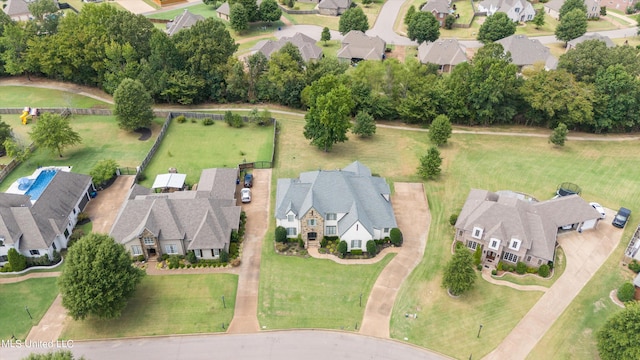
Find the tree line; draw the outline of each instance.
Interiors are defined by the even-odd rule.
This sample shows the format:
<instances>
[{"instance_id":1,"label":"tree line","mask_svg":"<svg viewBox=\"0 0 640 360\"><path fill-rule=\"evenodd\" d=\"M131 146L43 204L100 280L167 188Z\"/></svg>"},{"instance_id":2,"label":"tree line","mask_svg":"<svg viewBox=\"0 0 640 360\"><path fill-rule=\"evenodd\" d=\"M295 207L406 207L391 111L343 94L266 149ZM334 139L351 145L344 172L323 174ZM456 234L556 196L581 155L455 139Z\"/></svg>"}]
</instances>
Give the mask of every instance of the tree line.
<instances>
[{"instance_id":1,"label":"tree line","mask_svg":"<svg viewBox=\"0 0 640 360\"><path fill-rule=\"evenodd\" d=\"M560 57L558 69L547 71L539 66L524 70L521 74L501 45L489 41L471 61L456 66L450 74L440 74L436 65L419 63L415 58L402 63L394 59L360 62L357 67L330 57L306 63L295 46L288 44L267 58L259 52L239 61L233 55L238 46L220 20L209 18L170 37L154 27L146 18L106 5L87 4L79 14L69 14L59 20L57 27L47 23L49 31L39 31L39 20L16 23L0 14L0 75L34 75L99 87L112 95L123 80L129 78L140 82L156 103L195 104L205 102L269 102L307 110L314 104L303 90L328 74L337 77L331 83L345 85L340 91L349 96L348 117L364 111L375 119L396 120L428 126L438 115L447 115L453 124L482 126L513 124L554 128L562 122L570 129L597 133L632 131L640 129L640 58L638 49L627 46L608 48L601 40L586 41Z\"/></svg>"}]
</instances>

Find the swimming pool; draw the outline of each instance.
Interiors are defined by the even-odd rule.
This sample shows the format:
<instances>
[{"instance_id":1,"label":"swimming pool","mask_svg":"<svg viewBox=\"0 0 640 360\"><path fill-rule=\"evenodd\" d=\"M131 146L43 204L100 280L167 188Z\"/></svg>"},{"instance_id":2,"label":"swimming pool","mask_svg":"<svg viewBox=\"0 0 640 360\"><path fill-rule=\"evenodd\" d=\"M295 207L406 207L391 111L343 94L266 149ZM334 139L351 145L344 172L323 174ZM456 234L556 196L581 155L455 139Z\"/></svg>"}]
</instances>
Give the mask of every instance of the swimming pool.
<instances>
[{"instance_id":1,"label":"swimming pool","mask_svg":"<svg viewBox=\"0 0 640 360\"><path fill-rule=\"evenodd\" d=\"M44 170L40 172L40 173L25 193L31 197L31 201L34 201L38 199L44 191L51 181L56 174L58 170Z\"/></svg>"}]
</instances>

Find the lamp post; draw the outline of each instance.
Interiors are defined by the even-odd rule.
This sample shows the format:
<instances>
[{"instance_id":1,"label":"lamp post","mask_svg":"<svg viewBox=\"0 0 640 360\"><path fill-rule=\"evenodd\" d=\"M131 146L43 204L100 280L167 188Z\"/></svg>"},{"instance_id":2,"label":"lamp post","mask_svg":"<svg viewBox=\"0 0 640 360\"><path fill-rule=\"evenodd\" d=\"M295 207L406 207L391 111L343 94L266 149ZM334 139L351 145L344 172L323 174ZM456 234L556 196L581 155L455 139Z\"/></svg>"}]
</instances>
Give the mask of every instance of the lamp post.
<instances>
[{"instance_id":1,"label":"lamp post","mask_svg":"<svg viewBox=\"0 0 640 360\"><path fill-rule=\"evenodd\" d=\"M223 306L226 310L226 307L225 298L223 294L222 297Z\"/></svg>"},{"instance_id":2,"label":"lamp post","mask_svg":"<svg viewBox=\"0 0 640 360\"><path fill-rule=\"evenodd\" d=\"M30 312L27 306L25 306L25 309L27 313L31 320L32 319L33 319L31 314L30 313Z\"/></svg>"},{"instance_id":3,"label":"lamp post","mask_svg":"<svg viewBox=\"0 0 640 360\"><path fill-rule=\"evenodd\" d=\"M481 325L480 323L478 332L477 337L478 339L480 336L481 331L483 327L482 323Z\"/></svg>"},{"instance_id":4,"label":"lamp post","mask_svg":"<svg viewBox=\"0 0 640 360\"><path fill-rule=\"evenodd\" d=\"M362 307L362 298L363 294L361 293L360 295L359 306Z\"/></svg>"}]
</instances>

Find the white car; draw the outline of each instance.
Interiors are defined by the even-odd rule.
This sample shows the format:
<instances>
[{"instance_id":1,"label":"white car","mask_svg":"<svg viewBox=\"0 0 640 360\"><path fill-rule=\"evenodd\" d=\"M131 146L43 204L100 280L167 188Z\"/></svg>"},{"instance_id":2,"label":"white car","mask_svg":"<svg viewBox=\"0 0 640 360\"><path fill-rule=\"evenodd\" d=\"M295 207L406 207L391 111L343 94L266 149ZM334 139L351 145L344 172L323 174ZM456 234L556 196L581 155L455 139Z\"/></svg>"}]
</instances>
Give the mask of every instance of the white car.
<instances>
[{"instance_id":1,"label":"white car","mask_svg":"<svg viewBox=\"0 0 640 360\"><path fill-rule=\"evenodd\" d=\"M247 203L251 202L251 189L247 188L242 188L241 191L241 199L242 203Z\"/></svg>"},{"instance_id":2,"label":"white car","mask_svg":"<svg viewBox=\"0 0 640 360\"><path fill-rule=\"evenodd\" d=\"M599 218L604 219L605 219L606 215L604 208L598 203L594 202L591 202L590 204L594 209L600 213L601 217Z\"/></svg>"}]
</instances>

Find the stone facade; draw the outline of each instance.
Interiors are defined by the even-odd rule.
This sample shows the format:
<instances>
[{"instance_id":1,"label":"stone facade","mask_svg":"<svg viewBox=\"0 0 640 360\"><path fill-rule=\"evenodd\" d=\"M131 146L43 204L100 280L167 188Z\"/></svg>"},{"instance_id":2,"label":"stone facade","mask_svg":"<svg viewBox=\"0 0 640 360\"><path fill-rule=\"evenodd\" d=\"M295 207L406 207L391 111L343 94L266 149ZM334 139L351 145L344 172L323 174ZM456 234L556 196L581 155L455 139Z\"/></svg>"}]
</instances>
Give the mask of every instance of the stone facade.
<instances>
[{"instance_id":1,"label":"stone facade","mask_svg":"<svg viewBox=\"0 0 640 360\"><path fill-rule=\"evenodd\" d=\"M148 257L153 254L149 253L150 249L154 249L156 253L158 256L162 255L162 250L158 240L156 236L147 229L145 229L139 238L140 242L140 244L142 247L144 255L148 258ZM154 240L154 244L152 245L147 245L143 242L145 237L149 237Z\"/></svg>"},{"instance_id":2,"label":"stone facade","mask_svg":"<svg viewBox=\"0 0 640 360\"><path fill-rule=\"evenodd\" d=\"M324 218L312 207L301 219L301 234L302 238L305 242L305 245L308 245L309 237L309 233L316 233L315 240L321 240L324 236ZM311 221L315 221L315 225L310 225Z\"/></svg>"}]
</instances>

